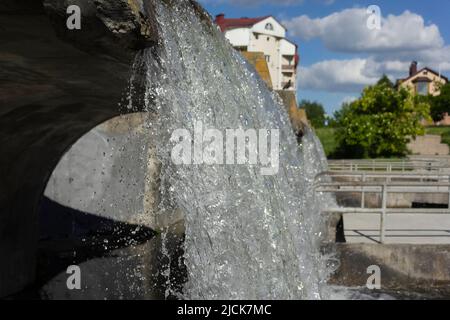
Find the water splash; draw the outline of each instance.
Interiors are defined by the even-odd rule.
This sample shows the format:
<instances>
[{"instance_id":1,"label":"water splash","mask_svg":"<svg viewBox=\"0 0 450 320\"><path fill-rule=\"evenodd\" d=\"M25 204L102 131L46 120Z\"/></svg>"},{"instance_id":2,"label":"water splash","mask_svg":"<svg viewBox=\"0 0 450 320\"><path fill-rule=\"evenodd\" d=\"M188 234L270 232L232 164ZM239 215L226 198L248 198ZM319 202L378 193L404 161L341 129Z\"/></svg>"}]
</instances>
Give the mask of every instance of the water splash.
<instances>
[{"instance_id":1,"label":"water splash","mask_svg":"<svg viewBox=\"0 0 450 320\"><path fill-rule=\"evenodd\" d=\"M319 299L323 297L327 271L319 252L321 220L312 190L312 174L318 170L323 159L317 151L318 145L308 138L304 140L302 152L292 131L287 114L277 95L269 90L256 73L227 42L223 36L211 23L199 17L193 10L188 0L157 2L156 11L162 41L157 48L149 49L142 58L147 66L147 86L146 98L149 111L157 114L157 120L149 123L150 137L156 144L158 157L162 165L160 214L165 214L178 208L183 211L185 218L185 262L188 273L188 281L184 288L183 297L190 299ZM192 132L195 121L201 121L206 129L278 129L280 133L280 170L276 176L261 176L259 166L241 165L193 165L177 166L172 163L170 136L175 129L186 129Z\"/></svg>"}]
</instances>

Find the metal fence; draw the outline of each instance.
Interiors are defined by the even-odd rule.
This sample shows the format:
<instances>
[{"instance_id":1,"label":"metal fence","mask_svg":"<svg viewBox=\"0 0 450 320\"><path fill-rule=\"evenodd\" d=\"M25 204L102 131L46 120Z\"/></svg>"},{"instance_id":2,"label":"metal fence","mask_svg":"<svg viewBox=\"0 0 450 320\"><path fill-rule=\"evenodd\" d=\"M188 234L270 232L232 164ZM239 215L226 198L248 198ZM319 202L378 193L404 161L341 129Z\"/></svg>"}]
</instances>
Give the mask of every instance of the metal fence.
<instances>
[{"instance_id":1,"label":"metal fence","mask_svg":"<svg viewBox=\"0 0 450 320\"><path fill-rule=\"evenodd\" d=\"M328 208L324 209L323 213L338 213L347 214L351 213L362 214L380 214L380 242L385 244L386 226L386 220L388 215L395 214L450 214L450 173L445 174L437 172L431 173L403 172L368 172L325 172L318 175L314 186L315 192L328 193L361 193L361 205L358 207L350 207ZM401 208L388 208L388 195L397 193L447 194L449 206L443 209ZM365 197L367 193L377 194L381 194L381 207L377 208L365 208ZM329 177L331 182L324 182L323 177Z\"/></svg>"},{"instance_id":2,"label":"metal fence","mask_svg":"<svg viewBox=\"0 0 450 320\"><path fill-rule=\"evenodd\" d=\"M388 172L400 172L423 171L433 171L440 172L449 171L450 169L447 164L439 160L403 159L405 160L329 160L328 164L330 171L348 171L353 172L357 171Z\"/></svg>"}]
</instances>

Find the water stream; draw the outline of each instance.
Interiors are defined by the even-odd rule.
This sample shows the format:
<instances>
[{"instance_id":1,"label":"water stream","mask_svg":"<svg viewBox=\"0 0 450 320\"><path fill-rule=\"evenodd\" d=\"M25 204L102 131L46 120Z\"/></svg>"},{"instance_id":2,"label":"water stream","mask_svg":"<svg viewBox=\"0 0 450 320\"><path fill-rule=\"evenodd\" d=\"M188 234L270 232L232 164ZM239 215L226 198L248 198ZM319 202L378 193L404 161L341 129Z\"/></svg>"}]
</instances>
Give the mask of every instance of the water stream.
<instances>
[{"instance_id":1,"label":"water stream","mask_svg":"<svg viewBox=\"0 0 450 320\"><path fill-rule=\"evenodd\" d=\"M325 258L319 252L324 220L319 213L319 201L311 190L314 176L325 168L326 160L320 144L312 131L307 131L303 143L299 145L290 125L288 116L277 95L269 90L253 69L227 42L223 35L208 21L196 14L187 0L157 2L156 6L161 42L157 48L147 50L140 58L147 68L147 85L146 98L148 111L159 115L148 122L149 138L156 143L157 155L162 165L160 216L179 208L185 216L185 251L184 262L187 268L188 278L180 298L195 299L316 299L327 298L326 279L329 273ZM183 129L193 133L195 124L201 122L204 129L216 129L224 132L228 129L280 130L279 171L274 175L261 175L261 165L237 164L203 164L175 165L170 156L175 142L170 140L175 129Z\"/></svg>"}]
</instances>

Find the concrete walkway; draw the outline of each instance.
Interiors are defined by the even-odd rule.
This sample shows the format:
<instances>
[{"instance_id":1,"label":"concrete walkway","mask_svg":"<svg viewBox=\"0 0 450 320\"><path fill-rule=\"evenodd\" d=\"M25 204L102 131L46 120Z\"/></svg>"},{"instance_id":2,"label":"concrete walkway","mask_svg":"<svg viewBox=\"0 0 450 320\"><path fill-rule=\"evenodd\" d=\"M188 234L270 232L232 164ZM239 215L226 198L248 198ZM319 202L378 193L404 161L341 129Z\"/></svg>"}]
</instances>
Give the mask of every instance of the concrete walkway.
<instances>
[{"instance_id":1,"label":"concrete walkway","mask_svg":"<svg viewBox=\"0 0 450 320\"><path fill-rule=\"evenodd\" d=\"M392 244L450 244L450 214L446 215L428 214L396 214L387 216L386 227L386 234L385 243ZM348 214L344 214L344 225L346 240L350 243L377 243L380 239L380 215Z\"/></svg>"}]
</instances>

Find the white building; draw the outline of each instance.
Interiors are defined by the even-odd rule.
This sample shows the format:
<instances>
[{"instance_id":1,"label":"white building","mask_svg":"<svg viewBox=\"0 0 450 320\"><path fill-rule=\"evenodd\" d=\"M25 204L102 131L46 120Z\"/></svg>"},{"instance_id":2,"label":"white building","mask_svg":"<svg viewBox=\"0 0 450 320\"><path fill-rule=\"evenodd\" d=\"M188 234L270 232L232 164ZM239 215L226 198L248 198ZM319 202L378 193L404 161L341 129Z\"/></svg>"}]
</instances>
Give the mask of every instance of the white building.
<instances>
[{"instance_id":1,"label":"white building","mask_svg":"<svg viewBox=\"0 0 450 320\"><path fill-rule=\"evenodd\" d=\"M225 18L225 15L221 14L216 17L215 22L225 34L225 37L229 40L233 47L241 51L256 52L263 52L266 58L274 90L290 90L294 91L296 88L296 81L297 67L299 60L297 45L286 39L286 28L271 16L256 18L247 18L231 19Z\"/></svg>"}]
</instances>

